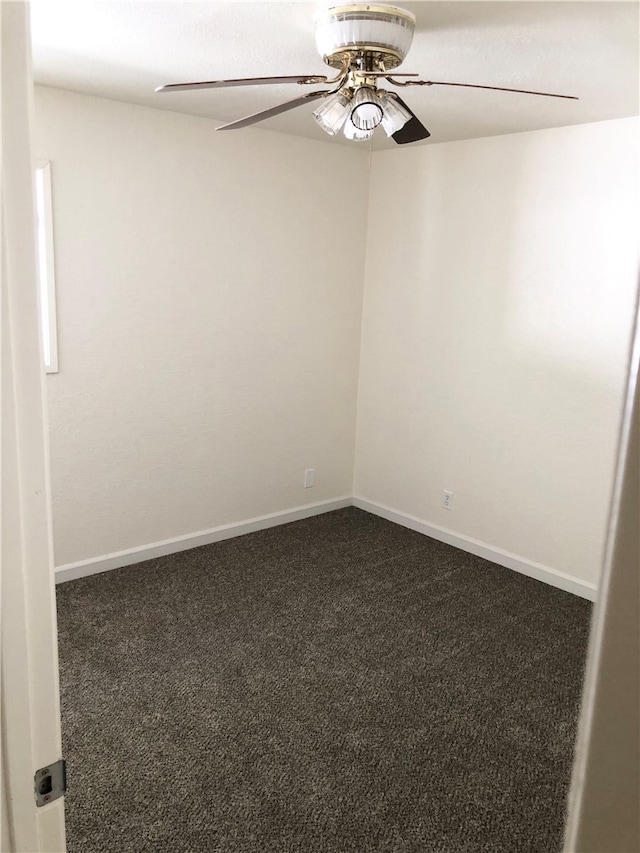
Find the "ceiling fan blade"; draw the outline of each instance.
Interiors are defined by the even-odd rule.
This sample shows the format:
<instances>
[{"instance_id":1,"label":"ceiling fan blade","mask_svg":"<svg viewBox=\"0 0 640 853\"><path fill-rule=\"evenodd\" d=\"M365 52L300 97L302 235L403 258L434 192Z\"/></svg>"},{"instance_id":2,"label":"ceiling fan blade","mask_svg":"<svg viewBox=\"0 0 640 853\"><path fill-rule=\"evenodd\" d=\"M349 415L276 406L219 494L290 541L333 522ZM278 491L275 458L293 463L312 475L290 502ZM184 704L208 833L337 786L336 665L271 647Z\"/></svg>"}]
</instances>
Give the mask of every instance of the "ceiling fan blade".
<instances>
[{"instance_id":1,"label":"ceiling fan blade","mask_svg":"<svg viewBox=\"0 0 640 853\"><path fill-rule=\"evenodd\" d=\"M327 91L311 92L300 97L243 118L230 123L225 124L216 128L217 131L224 130L239 129L267 119L290 110L331 93L331 89Z\"/></svg>"},{"instance_id":2,"label":"ceiling fan blade","mask_svg":"<svg viewBox=\"0 0 640 853\"><path fill-rule=\"evenodd\" d=\"M430 137L430 133L419 120L408 106L395 92L391 94L399 103L403 107L413 116L409 120L402 128L394 133L392 137L397 144L406 144L418 141Z\"/></svg>"},{"instance_id":3,"label":"ceiling fan blade","mask_svg":"<svg viewBox=\"0 0 640 853\"><path fill-rule=\"evenodd\" d=\"M212 81L206 81L187 83L166 84L155 89L155 93L178 91L196 90L200 89L263 85L272 85L288 83L307 84L314 84L327 82L328 78L322 75L288 75L290 76L246 78Z\"/></svg>"},{"instance_id":4,"label":"ceiling fan blade","mask_svg":"<svg viewBox=\"0 0 640 853\"><path fill-rule=\"evenodd\" d=\"M519 93L549 97L578 100L580 99L576 96L571 96L553 93L518 89L512 88L472 84L456 83L437 81L415 81L411 80L399 85L411 85L446 86L472 88L500 91Z\"/></svg>"}]
</instances>

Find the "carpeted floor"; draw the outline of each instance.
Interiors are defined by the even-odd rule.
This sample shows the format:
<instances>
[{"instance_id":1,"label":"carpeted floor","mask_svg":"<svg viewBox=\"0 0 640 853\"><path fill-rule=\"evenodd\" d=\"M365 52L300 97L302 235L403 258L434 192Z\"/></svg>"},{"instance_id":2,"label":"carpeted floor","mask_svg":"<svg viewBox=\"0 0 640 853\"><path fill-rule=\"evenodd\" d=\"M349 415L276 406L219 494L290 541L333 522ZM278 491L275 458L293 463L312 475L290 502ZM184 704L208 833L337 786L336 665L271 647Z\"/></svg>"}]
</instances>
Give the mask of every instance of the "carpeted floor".
<instances>
[{"instance_id":1,"label":"carpeted floor","mask_svg":"<svg viewBox=\"0 0 640 853\"><path fill-rule=\"evenodd\" d=\"M352 508L58 586L64 751L68 764L67 824L69 853L277 853L336 853L380 851L423 853L472 853L476 851L552 853L559 850L591 608L587 602Z\"/></svg>"}]
</instances>

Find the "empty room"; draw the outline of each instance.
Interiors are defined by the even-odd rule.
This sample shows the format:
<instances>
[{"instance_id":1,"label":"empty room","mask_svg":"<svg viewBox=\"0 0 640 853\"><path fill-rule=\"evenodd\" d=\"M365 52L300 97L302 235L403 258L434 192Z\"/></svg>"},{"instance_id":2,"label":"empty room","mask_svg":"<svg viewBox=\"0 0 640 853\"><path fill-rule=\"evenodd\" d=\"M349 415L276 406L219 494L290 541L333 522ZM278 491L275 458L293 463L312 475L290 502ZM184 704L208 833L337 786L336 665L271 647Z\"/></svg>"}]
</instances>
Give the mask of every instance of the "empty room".
<instances>
[{"instance_id":1,"label":"empty room","mask_svg":"<svg viewBox=\"0 0 640 853\"><path fill-rule=\"evenodd\" d=\"M639 5L634 2L406 2L390 5L301 2L48 2L3 3L3 58L4 221L8 280L3 388L8 387L6 507L7 551L16 567L3 587L3 748L2 851L285 853L480 853L633 853L637 837L637 633L637 586L623 557L624 519L638 494L629 485L640 232Z\"/></svg>"}]
</instances>

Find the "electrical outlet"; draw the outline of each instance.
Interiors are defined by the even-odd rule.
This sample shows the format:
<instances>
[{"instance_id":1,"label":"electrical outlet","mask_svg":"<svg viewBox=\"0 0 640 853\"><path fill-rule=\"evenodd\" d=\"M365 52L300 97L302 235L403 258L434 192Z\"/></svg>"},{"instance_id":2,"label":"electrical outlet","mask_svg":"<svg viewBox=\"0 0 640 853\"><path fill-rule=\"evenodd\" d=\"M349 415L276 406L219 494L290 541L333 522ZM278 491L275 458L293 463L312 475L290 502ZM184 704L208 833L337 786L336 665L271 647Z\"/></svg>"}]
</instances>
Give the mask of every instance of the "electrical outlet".
<instances>
[{"instance_id":1,"label":"electrical outlet","mask_svg":"<svg viewBox=\"0 0 640 853\"><path fill-rule=\"evenodd\" d=\"M309 488L314 487L315 483L315 468L310 468L305 470L304 475L304 487Z\"/></svg>"},{"instance_id":2,"label":"electrical outlet","mask_svg":"<svg viewBox=\"0 0 640 853\"><path fill-rule=\"evenodd\" d=\"M450 491L444 490L443 494L442 507L448 510L452 510L453 506L453 493Z\"/></svg>"}]
</instances>

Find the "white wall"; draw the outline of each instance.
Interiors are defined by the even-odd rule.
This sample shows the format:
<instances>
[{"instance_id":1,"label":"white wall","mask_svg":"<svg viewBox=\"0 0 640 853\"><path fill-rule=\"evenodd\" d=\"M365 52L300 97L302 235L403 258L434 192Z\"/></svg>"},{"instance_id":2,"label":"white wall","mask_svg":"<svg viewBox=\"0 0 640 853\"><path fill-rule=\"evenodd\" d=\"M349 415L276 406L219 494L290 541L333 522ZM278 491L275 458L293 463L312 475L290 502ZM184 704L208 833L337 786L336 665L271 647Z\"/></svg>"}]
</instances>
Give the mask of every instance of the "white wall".
<instances>
[{"instance_id":1,"label":"white wall","mask_svg":"<svg viewBox=\"0 0 640 853\"><path fill-rule=\"evenodd\" d=\"M635 119L376 153L370 188L367 152L263 131L215 134L211 121L43 88L37 91L36 157L52 161L61 373L48 377L56 565L72 563L352 493L358 364L360 358L355 495L591 583L598 580L638 267L638 125ZM317 468L317 486L303 490L302 474L305 467ZM454 491L454 511L440 508L443 488ZM349 228L342 227L345 192L350 204ZM366 289L360 353L363 274Z\"/></svg>"},{"instance_id":2,"label":"white wall","mask_svg":"<svg viewBox=\"0 0 640 853\"><path fill-rule=\"evenodd\" d=\"M35 156L52 162L60 373L48 377L56 564L61 565L351 493L352 483L357 379L368 183L368 158L364 152L258 130L216 135L211 121L49 89L38 89ZM317 468L316 487L306 490L302 486L305 467ZM349 186L350 223L344 228L344 187Z\"/></svg>"},{"instance_id":3,"label":"white wall","mask_svg":"<svg viewBox=\"0 0 640 853\"><path fill-rule=\"evenodd\" d=\"M375 154L371 186L356 453L355 495L592 583L597 581L601 563L638 273L638 122L634 118L616 121ZM454 491L454 510L441 509L443 489Z\"/></svg>"}]
</instances>

